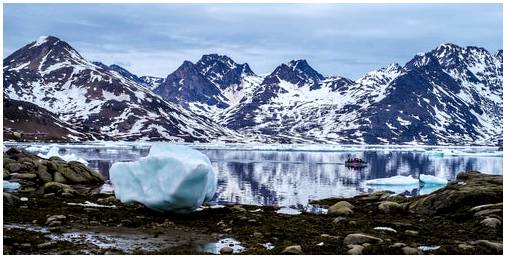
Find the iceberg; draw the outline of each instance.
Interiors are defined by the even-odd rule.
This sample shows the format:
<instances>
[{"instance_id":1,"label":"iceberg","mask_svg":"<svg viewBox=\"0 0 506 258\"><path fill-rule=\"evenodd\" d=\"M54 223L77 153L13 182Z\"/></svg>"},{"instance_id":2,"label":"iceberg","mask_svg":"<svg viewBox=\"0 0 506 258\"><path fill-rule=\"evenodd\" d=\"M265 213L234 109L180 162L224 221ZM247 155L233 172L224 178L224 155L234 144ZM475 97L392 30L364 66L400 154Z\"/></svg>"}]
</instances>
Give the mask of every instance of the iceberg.
<instances>
[{"instance_id":1,"label":"iceberg","mask_svg":"<svg viewBox=\"0 0 506 258\"><path fill-rule=\"evenodd\" d=\"M54 156L59 157L64 160L68 162L71 161L77 161L87 166L88 164L88 162L74 154L67 154L63 155L59 154L59 148L55 146L54 146L49 149L49 151L45 154L40 153L36 155L42 158L48 159Z\"/></svg>"},{"instance_id":2,"label":"iceberg","mask_svg":"<svg viewBox=\"0 0 506 258\"><path fill-rule=\"evenodd\" d=\"M449 182L446 179L437 177L432 175L420 174L419 177L420 182L424 184L430 184L441 185L445 185Z\"/></svg>"},{"instance_id":3,"label":"iceberg","mask_svg":"<svg viewBox=\"0 0 506 258\"><path fill-rule=\"evenodd\" d=\"M394 176L387 178L383 178L368 180L367 179L366 184L371 185L406 185L419 184L419 180L411 176L407 176L397 175L398 176Z\"/></svg>"},{"instance_id":4,"label":"iceberg","mask_svg":"<svg viewBox=\"0 0 506 258\"><path fill-rule=\"evenodd\" d=\"M19 188L20 188L21 185L19 183L15 182L11 182L4 180L3 183L3 189L15 190Z\"/></svg>"},{"instance_id":5,"label":"iceberg","mask_svg":"<svg viewBox=\"0 0 506 258\"><path fill-rule=\"evenodd\" d=\"M208 157L202 153L187 146L162 143L152 144L149 155L133 162L118 162L113 164L110 169L110 180L113 186L116 198L124 203L139 202L154 210L161 211L169 211L177 213L189 213L200 207L204 202L212 200L217 188L217 178Z\"/></svg>"}]
</instances>

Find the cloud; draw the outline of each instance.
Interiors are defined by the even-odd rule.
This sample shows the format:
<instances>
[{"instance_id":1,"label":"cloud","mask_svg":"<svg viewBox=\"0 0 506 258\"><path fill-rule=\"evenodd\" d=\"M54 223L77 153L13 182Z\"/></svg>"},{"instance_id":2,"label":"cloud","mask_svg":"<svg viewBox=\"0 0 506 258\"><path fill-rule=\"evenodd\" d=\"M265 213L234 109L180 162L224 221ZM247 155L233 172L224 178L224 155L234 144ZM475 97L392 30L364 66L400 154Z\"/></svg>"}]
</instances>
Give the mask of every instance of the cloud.
<instances>
[{"instance_id":1,"label":"cloud","mask_svg":"<svg viewBox=\"0 0 506 258\"><path fill-rule=\"evenodd\" d=\"M141 75L146 74L164 77L175 69L185 60L197 61L204 53L219 53L229 55L239 63L248 62L256 73L268 73L281 63L294 59L305 58L323 74L345 76L356 79L369 71L394 62L405 63L417 53L427 51L444 42L452 42L463 46L472 45L481 46L493 51L502 47L502 4L496 4L4 4L4 56L42 35L55 35L70 43L84 56L107 63L121 63L133 72Z\"/></svg>"}]
</instances>

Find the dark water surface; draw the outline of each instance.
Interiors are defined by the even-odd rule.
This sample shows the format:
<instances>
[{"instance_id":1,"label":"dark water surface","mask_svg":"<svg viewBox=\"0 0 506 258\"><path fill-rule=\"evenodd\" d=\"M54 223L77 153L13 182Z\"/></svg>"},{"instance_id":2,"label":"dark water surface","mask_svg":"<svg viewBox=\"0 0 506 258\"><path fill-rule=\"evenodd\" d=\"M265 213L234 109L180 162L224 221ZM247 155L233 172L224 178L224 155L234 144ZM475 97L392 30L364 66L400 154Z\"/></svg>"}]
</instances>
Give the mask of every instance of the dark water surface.
<instances>
[{"instance_id":1,"label":"dark water surface","mask_svg":"<svg viewBox=\"0 0 506 258\"><path fill-rule=\"evenodd\" d=\"M412 195L429 193L441 187L399 186L392 186L380 188L373 188L365 183L366 180L401 175L411 175L417 178L419 174L428 174L451 180L461 171L476 170L491 174L502 174L502 152L498 152L496 148L458 148L428 147L362 146L339 146L333 147L313 145L296 146L288 145L279 146L245 145L203 145L192 145L207 155L210 159L218 175L218 188L215 202L220 203L234 203L285 206L302 209L311 200L342 196L347 197L382 189L392 190L399 193L403 192ZM107 177L110 166L115 162L136 160L149 154L149 145L137 144L93 145L58 145L61 154L75 154L89 162L89 166L99 171ZM343 163L349 155L359 157L367 161L369 166L360 170L346 168ZM8 146L27 147L31 145L4 143Z\"/></svg>"}]
</instances>

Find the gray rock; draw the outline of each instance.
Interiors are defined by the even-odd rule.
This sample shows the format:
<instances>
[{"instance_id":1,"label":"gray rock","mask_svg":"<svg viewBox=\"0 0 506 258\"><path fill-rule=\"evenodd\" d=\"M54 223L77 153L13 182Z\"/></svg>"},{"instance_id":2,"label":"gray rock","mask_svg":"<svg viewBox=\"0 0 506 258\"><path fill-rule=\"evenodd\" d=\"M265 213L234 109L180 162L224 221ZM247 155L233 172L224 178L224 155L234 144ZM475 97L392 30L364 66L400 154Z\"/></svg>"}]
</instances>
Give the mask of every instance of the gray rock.
<instances>
[{"instance_id":1,"label":"gray rock","mask_svg":"<svg viewBox=\"0 0 506 258\"><path fill-rule=\"evenodd\" d=\"M39 164L37 167L36 173L38 176L44 183L52 181L52 175L47 171L47 167L44 165Z\"/></svg>"},{"instance_id":2,"label":"gray rock","mask_svg":"<svg viewBox=\"0 0 506 258\"><path fill-rule=\"evenodd\" d=\"M301 254L303 253L302 248L300 245L293 245L285 248L282 252L282 254L292 254L296 255Z\"/></svg>"},{"instance_id":3,"label":"gray rock","mask_svg":"<svg viewBox=\"0 0 506 258\"><path fill-rule=\"evenodd\" d=\"M412 230L406 230L405 233L407 235L412 236L416 236L420 233L418 231Z\"/></svg>"},{"instance_id":4,"label":"gray rock","mask_svg":"<svg viewBox=\"0 0 506 258\"><path fill-rule=\"evenodd\" d=\"M220 250L220 254L232 254L233 252L233 248L232 248L228 246L224 246L226 247L222 247Z\"/></svg>"},{"instance_id":5,"label":"gray rock","mask_svg":"<svg viewBox=\"0 0 506 258\"><path fill-rule=\"evenodd\" d=\"M3 195L3 201L4 205L11 206L17 205L20 201L20 198L12 194L4 192Z\"/></svg>"},{"instance_id":6,"label":"gray rock","mask_svg":"<svg viewBox=\"0 0 506 258\"><path fill-rule=\"evenodd\" d=\"M503 207L503 203L501 202L502 203L489 204L476 206L470 209L471 212L476 212L487 209L498 209Z\"/></svg>"},{"instance_id":7,"label":"gray rock","mask_svg":"<svg viewBox=\"0 0 506 258\"><path fill-rule=\"evenodd\" d=\"M343 241L345 245L353 245L367 243L378 244L376 243L381 243L384 241L381 239L373 236L357 233L359 234L350 234L345 237Z\"/></svg>"},{"instance_id":8,"label":"gray rock","mask_svg":"<svg viewBox=\"0 0 506 258\"><path fill-rule=\"evenodd\" d=\"M477 212L473 215L477 217L486 216L492 214L502 214L502 209L485 209L487 210L482 210L478 212Z\"/></svg>"},{"instance_id":9,"label":"gray rock","mask_svg":"<svg viewBox=\"0 0 506 258\"><path fill-rule=\"evenodd\" d=\"M345 217L343 217L339 216L341 217L336 217L333 221L333 223L338 224L343 221L345 221L348 219Z\"/></svg>"},{"instance_id":10,"label":"gray rock","mask_svg":"<svg viewBox=\"0 0 506 258\"><path fill-rule=\"evenodd\" d=\"M235 205L231 207L231 210L238 212L244 212L248 211L246 209L239 205Z\"/></svg>"},{"instance_id":11,"label":"gray rock","mask_svg":"<svg viewBox=\"0 0 506 258\"><path fill-rule=\"evenodd\" d=\"M419 254L419 250L416 248L411 247L407 246L406 246L402 248L403 253L406 255L417 255Z\"/></svg>"},{"instance_id":12,"label":"gray rock","mask_svg":"<svg viewBox=\"0 0 506 258\"><path fill-rule=\"evenodd\" d=\"M396 202L390 201L383 201L378 205L378 209L385 213L395 212L400 211L402 210L402 206Z\"/></svg>"},{"instance_id":13,"label":"gray rock","mask_svg":"<svg viewBox=\"0 0 506 258\"><path fill-rule=\"evenodd\" d=\"M363 250L365 247L361 245L348 245L348 248L350 248L347 252L347 254L352 255L361 255L363 251Z\"/></svg>"},{"instance_id":14,"label":"gray rock","mask_svg":"<svg viewBox=\"0 0 506 258\"><path fill-rule=\"evenodd\" d=\"M470 245L462 243L458 245L458 248L464 250L472 250L476 248L472 245Z\"/></svg>"},{"instance_id":15,"label":"gray rock","mask_svg":"<svg viewBox=\"0 0 506 258\"><path fill-rule=\"evenodd\" d=\"M53 215L49 217L48 217L46 221L46 224L48 225L52 224L50 223L56 221L61 221L59 222L66 220L66 216L64 215Z\"/></svg>"},{"instance_id":16,"label":"gray rock","mask_svg":"<svg viewBox=\"0 0 506 258\"><path fill-rule=\"evenodd\" d=\"M58 172L54 172L53 182L54 181L58 183L66 184L67 182L67 181L63 175L62 175Z\"/></svg>"},{"instance_id":17,"label":"gray rock","mask_svg":"<svg viewBox=\"0 0 506 258\"><path fill-rule=\"evenodd\" d=\"M353 214L353 212L350 208L346 207L338 207L340 208L334 207L330 207L327 214L335 216L347 216Z\"/></svg>"},{"instance_id":18,"label":"gray rock","mask_svg":"<svg viewBox=\"0 0 506 258\"><path fill-rule=\"evenodd\" d=\"M14 173L10 175L12 179L29 180L33 180L37 178L37 175L33 173Z\"/></svg>"},{"instance_id":19,"label":"gray rock","mask_svg":"<svg viewBox=\"0 0 506 258\"><path fill-rule=\"evenodd\" d=\"M497 253L498 254L502 254L503 252L503 247L502 243L497 243L486 240L479 240L471 242L472 245L478 245L491 250Z\"/></svg>"},{"instance_id":20,"label":"gray rock","mask_svg":"<svg viewBox=\"0 0 506 258\"><path fill-rule=\"evenodd\" d=\"M481 201L487 203L502 202L502 188L503 184L501 175L489 175L474 171L470 171L457 174L457 181L462 181L466 183L465 185L455 183L451 183L445 187L433 193L416 199L409 204L409 211L422 214L435 214L449 211L472 205L479 205Z\"/></svg>"},{"instance_id":21,"label":"gray rock","mask_svg":"<svg viewBox=\"0 0 506 258\"><path fill-rule=\"evenodd\" d=\"M397 242L399 243L394 243L394 244L389 246L389 248L401 248L406 246L406 244L402 243L401 243Z\"/></svg>"},{"instance_id":22,"label":"gray rock","mask_svg":"<svg viewBox=\"0 0 506 258\"><path fill-rule=\"evenodd\" d=\"M486 218L479 223L482 225L491 228L495 229L497 228L501 228L502 224L501 220L500 220L496 218Z\"/></svg>"},{"instance_id":23,"label":"gray rock","mask_svg":"<svg viewBox=\"0 0 506 258\"><path fill-rule=\"evenodd\" d=\"M21 171L19 170L23 169L23 165L20 164L16 162L12 163L10 163L5 166L7 170L11 173L15 173Z\"/></svg>"},{"instance_id":24,"label":"gray rock","mask_svg":"<svg viewBox=\"0 0 506 258\"><path fill-rule=\"evenodd\" d=\"M41 249L51 247L56 245L58 243L54 241L50 241L48 242L42 243L37 245L38 248Z\"/></svg>"}]
</instances>

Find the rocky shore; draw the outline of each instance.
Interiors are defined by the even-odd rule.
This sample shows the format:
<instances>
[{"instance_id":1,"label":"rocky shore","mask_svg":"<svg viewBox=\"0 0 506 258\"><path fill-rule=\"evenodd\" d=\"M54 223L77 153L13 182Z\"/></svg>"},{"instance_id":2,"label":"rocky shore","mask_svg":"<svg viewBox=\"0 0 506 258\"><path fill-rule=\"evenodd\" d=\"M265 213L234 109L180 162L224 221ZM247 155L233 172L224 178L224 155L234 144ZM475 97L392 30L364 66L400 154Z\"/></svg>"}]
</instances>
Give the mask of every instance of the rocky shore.
<instances>
[{"instance_id":1,"label":"rocky shore","mask_svg":"<svg viewBox=\"0 0 506 258\"><path fill-rule=\"evenodd\" d=\"M503 229L502 222L502 176L487 175L477 172L465 172L458 175L456 180L446 187L428 195L408 198L387 192L381 192L344 199L336 198L316 201L311 204L328 210L327 214L304 213L296 215L279 214L276 207L239 205L206 207L187 215L154 212L138 204L122 204L111 194L100 193L99 186L105 180L99 174L88 169L82 164L62 161L56 158L42 159L27 153L12 149L4 153L4 180L18 181L22 188L12 191L4 191L4 254L193 254L216 253L268 254L502 254Z\"/></svg>"}]
</instances>

